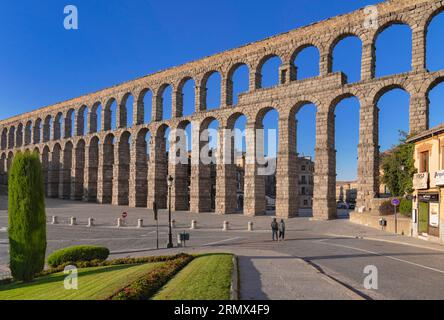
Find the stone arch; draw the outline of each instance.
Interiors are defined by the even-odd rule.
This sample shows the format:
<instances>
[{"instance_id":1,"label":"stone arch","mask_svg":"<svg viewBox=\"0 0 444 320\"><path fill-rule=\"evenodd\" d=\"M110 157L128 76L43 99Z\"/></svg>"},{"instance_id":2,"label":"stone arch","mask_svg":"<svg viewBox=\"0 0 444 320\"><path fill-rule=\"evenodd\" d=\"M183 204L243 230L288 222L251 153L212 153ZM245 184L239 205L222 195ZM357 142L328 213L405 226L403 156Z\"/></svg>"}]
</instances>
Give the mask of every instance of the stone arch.
<instances>
[{"instance_id":1,"label":"stone arch","mask_svg":"<svg viewBox=\"0 0 444 320\"><path fill-rule=\"evenodd\" d=\"M152 106L153 96L152 98L153 93L151 89L147 88L143 88L145 89L142 89L138 96L137 101L136 122L137 126L138 125L151 122L153 113L153 104ZM145 101L146 97L150 98L148 106L146 105Z\"/></svg>"},{"instance_id":2,"label":"stone arch","mask_svg":"<svg viewBox=\"0 0 444 320\"><path fill-rule=\"evenodd\" d=\"M18 148L23 146L23 139L24 127L23 123L19 123L17 127L16 135L15 139L16 139L15 143L15 147L17 147Z\"/></svg>"},{"instance_id":3,"label":"stone arch","mask_svg":"<svg viewBox=\"0 0 444 320\"><path fill-rule=\"evenodd\" d=\"M6 150L8 147L8 130L7 128L3 128L1 136L1 150Z\"/></svg>"},{"instance_id":4,"label":"stone arch","mask_svg":"<svg viewBox=\"0 0 444 320\"><path fill-rule=\"evenodd\" d=\"M250 68L248 64L243 62L239 62L234 64L229 68L225 81L226 81L225 85L226 91L225 95L226 99L225 103L227 106L231 106L236 104L235 102L236 100L234 95L235 95L236 88L235 88L237 84L234 79L235 74L242 68L245 67L247 70L247 83L246 90L242 91L243 92L248 92L249 90L248 83L249 85L250 72Z\"/></svg>"},{"instance_id":5,"label":"stone arch","mask_svg":"<svg viewBox=\"0 0 444 320\"><path fill-rule=\"evenodd\" d=\"M444 86L444 76L441 76L436 78L426 87L425 94L426 107L427 123L427 128L431 127L430 126L430 120L432 116L431 109L432 104L431 103L431 94L435 89L439 87Z\"/></svg>"},{"instance_id":6,"label":"stone arch","mask_svg":"<svg viewBox=\"0 0 444 320\"><path fill-rule=\"evenodd\" d=\"M0 183L2 186L6 186L7 184L7 175L6 164L7 160L6 153L2 153L0 157Z\"/></svg>"},{"instance_id":7,"label":"stone arch","mask_svg":"<svg viewBox=\"0 0 444 320\"><path fill-rule=\"evenodd\" d=\"M174 109L172 114L176 117L180 117L192 115L195 111L196 107L196 98L195 93L196 81L190 76L186 76L180 80L176 87L177 87L175 94L175 106L173 106ZM192 86L192 93L193 99L185 99L183 98L190 93L184 93L184 88L189 84L193 85ZM185 98L189 98L188 96Z\"/></svg>"},{"instance_id":8,"label":"stone arch","mask_svg":"<svg viewBox=\"0 0 444 320\"><path fill-rule=\"evenodd\" d=\"M119 123L117 127L122 128L128 128L132 127L134 123L133 118L133 113L134 97L132 93L128 92L123 95L123 96L119 105L118 115L118 121ZM130 105L127 104L130 103Z\"/></svg>"},{"instance_id":9,"label":"stone arch","mask_svg":"<svg viewBox=\"0 0 444 320\"><path fill-rule=\"evenodd\" d=\"M103 130L102 123L103 122L102 115L103 111L101 102L97 102L95 103L94 103L89 114L88 127L88 132L89 134L96 133Z\"/></svg>"},{"instance_id":10,"label":"stone arch","mask_svg":"<svg viewBox=\"0 0 444 320\"><path fill-rule=\"evenodd\" d=\"M25 127L24 138L24 145L28 145L32 143L32 129L33 131L32 124L32 120L28 120Z\"/></svg>"},{"instance_id":11,"label":"stone arch","mask_svg":"<svg viewBox=\"0 0 444 320\"><path fill-rule=\"evenodd\" d=\"M165 102L169 102L170 99L172 104L172 97L167 94L173 94L172 89L173 91L172 84L168 83L164 83L157 89L155 101L156 103L154 110L152 119L155 121L169 120L172 113L172 105L167 106Z\"/></svg>"},{"instance_id":12,"label":"stone arch","mask_svg":"<svg viewBox=\"0 0 444 320\"><path fill-rule=\"evenodd\" d=\"M131 171L130 175L132 183L130 183L130 205L137 207L147 207L148 193L148 174L149 152L150 145L151 139L150 132L148 128L142 128L136 133L136 137L134 145L135 149L133 153L135 159L131 162L134 163L135 169Z\"/></svg>"},{"instance_id":13,"label":"stone arch","mask_svg":"<svg viewBox=\"0 0 444 320\"><path fill-rule=\"evenodd\" d=\"M113 204L118 205L129 205L129 178L130 174L131 152L131 134L129 131L125 131L120 134L118 141L117 157L115 165L117 169L116 176L117 181L114 182L115 189L113 200Z\"/></svg>"},{"instance_id":14,"label":"stone arch","mask_svg":"<svg viewBox=\"0 0 444 320\"><path fill-rule=\"evenodd\" d=\"M147 179L151 182L151 186L148 190L148 207L152 208L154 201L159 209L167 209L167 197L168 193L167 180L168 175L167 138L165 136L168 132L170 128L167 124L161 124L160 126L154 129L151 139L151 147L148 174L149 178Z\"/></svg>"},{"instance_id":15,"label":"stone arch","mask_svg":"<svg viewBox=\"0 0 444 320\"><path fill-rule=\"evenodd\" d=\"M89 141L87 147L85 151L85 178L84 185L83 200L91 202L97 201L98 191L99 162L100 150L100 140L98 136L93 136Z\"/></svg>"},{"instance_id":16,"label":"stone arch","mask_svg":"<svg viewBox=\"0 0 444 320\"><path fill-rule=\"evenodd\" d=\"M62 164L61 165L62 155L62 149L60 144L56 143L53 147L51 154L50 164L48 171L48 197L54 198L58 198L59 196L60 173L61 168Z\"/></svg>"},{"instance_id":17,"label":"stone arch","mask_svg":"<svg viewBox=\"0 0 444 320\"><path fill-rule=\"evenodd\" d=\"M114 174L113 169L115 162L115 137L111 132L105 136L99 158L99 170L98 182L99 186L98 191L98 199L99 203L104 204L111 204L113 199L113 190Z\"/></svg>"},{"instance_id":18,"label":"stone arch","mask_svg":"<svg viewBox=\"0 0 444 320\"><path fill-rule=\"evenodd\" d=\"M53 124L52 121L52 117L51 115L47 115L45 118L43 126L43 142L48 142L51 140L52 128Z\"/></svg>"},{"instance_id":19,"label":"stone arch","mask_svg":"<svg viewBox=\"0 0 444 320\"><path fill-rule=\"evenodd\" d=\"M88 114L88 106L86 105L82 105L77 112L76 119L76 136L83 136L89 133L91 133L87 131L88 124L87 126Z\"/></svg>"},{"instance_id":20,"label":"stone arch","mask_svg":"<svg viewBox=\"0 0 444 320\"><path fill-rule=\"evenodd\" d=\"M11 126L9 129L8 136L8 147L9 149L13 149L15 146L15 126Z\"/></svg>"},{"instance_id":21,"label":"stone arch","mask_svg":"<svg viewBox=\"0 0 444 320\"><path fill-rule=\"evenodd\" d=\"M74 136L75 123L75 119L76 115L75 110L72 108L71 107L66 113L64 121L64 129L63 138L70 138Z\"/></svg>"},{"instance_id":22,"label":"stone arch","mask_svg":"<svg viewBox=\"0 0 444 320\"><path fill-rule=\"evenodd\" d=\"M199 89L200 87L199 94L199 103L200 107L199 110L211 110L215 109L220 108L221 104L222 88L222 74L218 69L213 69L206 72L202 78L200 82ZM213 83L211 88L208 87L209 81L216 81ZM214 97L218 99L210 102L209 103L209 98L214 98Z\"/></svg>"},{"instance_id":23,"label":"stone arch","mask_svg":"<svg viewBox=\"0 0 444 320\"><path fill-rule=\"evenodd\" d=\"M320 75L321 52L318 46L313 42L309 42L299 46L293 53L291 56L290 66L291 64L290 79L293 80L300 80L308 78L316 77ZM309 50L313 50L313 54L316 55L310 58L315 60L311 62L318 68L315 72L311 72L308 76L304 74L304 78L299 76L299 72L301 68L297 63L298 57L305 52L309 52Z\"/></svg>"},{"instance_id":24,"label":"stone arch","mask_svg":"<svg viewBox=\"0 0 444 320\"><path fill-rule=\"evenodd\" d=\"M395 26L405 26L409 28L410 32L410 45L412 45L413 37L413 30L411 22L401 18L395 18L380 25L374 34L372 40L372 53L373 61L372 65L374 70L374 74L378 76L378 65L377 66L378 56L377 41L384 32L391 28ZM409 70L404 70L400 72L410 72L412 70L413 62L413 49L411 46L410 53L410 66ZM379 76L385 76L393 74L393 72L388 73L379 74ZM396 55L396 52L391 54Z\"/></svg>"},{"instance_id":25,"label":"stone arch","mask_svg":"<svg viewBox=\"0 0 444 320\"><path fill-rule=\"evenodd\" d=\"M363 52L362 47L363 49L363 41L359 34L352 32L344 32L336 37L330 44L328 50L328 55L327 68L328 73L334 72L335 66L335 57L334 53L341 43L350 39L356 39L359 43L360 50L361 50L359 58L359 71L356 78L350 82L355 82L361 80L362 62ZM350 81L349 76L342 68L339 71L343 72L346 75L348 80Z\"/></svg>"},{"instance_id":26,"label":"stone arch","mask_svg":"<svg viewBox=\"0 0 444 320\"><path fill-rule=\"evenodd\" d=\"M45 196L49 196L49 184L48 186L49 181L50 163L51 163L50 154L50 150L48 146L44 146L43 150L42 151L42 157L41 155L42 161L42 166L44 181L45 192Z\"/></svg>"},{"instance_id":27,"label":"stone arch","mask_svg":"<svg viewBox=\"0 0 444 320\"><path fill-rule=\"evenodd\" d=\"M115 130L117 126L116 127L117 107L117 102L116 98L112 97L107 101L103 110L103 117L102 121L103 125L103 131L106 131Z\"/></svg>"},{"instance_id":28,"label":"stone arch","mask_svg":"<svg viewBox=\"0 0 444 320\"><path fill-rule=\"evenodd\" d=\"M71 186L72 180L71 173L73 165L73 152L74 146L71 141L68 141L64 144L61 162L60 172L59 193L59 199L71 199Z\"/></svg>"},{"instance_id":29,"label":"stone arch","mask_svg":"<svg viewBox=\"0 0 444 320\"><path fill-rule=\"evenodd\" d=\"M61 139L62 137L62 131L63 115L60 111L55 117L54 119L53 128L53 140L56 141Z\"/></svg>"},{"instance_id":30,"label":"stone arch","mask_svg":"<svg viewBox=\"0 0 444 320\"><path fill-rule=\"evenodd\" d=\"M42 143L42 135L41 137L42 131L42 121L39 117L35 122L34 124L33 131L33 144L39 144L41 141Z\"/></svg>"},{"instance_id":31,"label":"stone arch","mask_svg":"<svg viewBox=\"0 0 444 320\"><path fill-rule=\"evenodd\" d=\"M72 171L71 188L71 195L70 193L71 200L83 200L84 190L85 165L86 157L86 143L84 139L79 139L76 144L73 155Z\"/></svg>"},{"instance_id":32,"label":"stone arch","mask_svg":"<svg viewBox=\"0 0 444 320\"><path fill-rule=\"evenodd\" d=\"M274 53L270 53L262 57L256 67L255 78L255 89L257 89L264 88L263 81L263 68L266 63L272 59L274 59L278 58L280 62L280 65L282 65L282 59L279 55ZM281 71L277 70L276 71L278 78L281 77L280 72ZM277 85L279 85L279 81L278 80Z\"/></svg>"}]
</instances>

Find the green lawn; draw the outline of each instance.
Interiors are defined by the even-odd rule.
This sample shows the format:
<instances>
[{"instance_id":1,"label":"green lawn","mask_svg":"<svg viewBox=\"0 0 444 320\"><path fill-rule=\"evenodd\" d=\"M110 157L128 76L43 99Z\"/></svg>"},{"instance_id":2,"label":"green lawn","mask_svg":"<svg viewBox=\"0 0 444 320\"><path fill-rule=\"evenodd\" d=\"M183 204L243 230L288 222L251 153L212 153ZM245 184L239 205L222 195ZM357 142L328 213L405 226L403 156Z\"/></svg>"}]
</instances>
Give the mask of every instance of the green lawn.
<instances>
[{"instance_id":1,"label":"green lawn","mask_svg":"<svg viewBox=\"0 0 444 320\"><path fill-rule=\"evenodd\" d=\"M153 298L155 300L230 300L230 291L232 267L232 260L233 256L230 254L208 254L196 257L192 262L181 271L158 292Z\"/></svg>"},{"instance_id":2,"label":"green lawn","mask_svg":"<svg viewBox=\"0 0 444 320\"><path fill-rule=\"evenodd\" d=\"M149 263L151 264L127 265L122 265L102 267L79 269L78 276L78 290L66 290L64 287L64 280L66 276L63 272L54 274L36 279L34 282L26 284L20 283L16 283L0 286L0 300L103 300L108 298L118 290L123 288L163 263Z\"/></svg>"}]
</instances>

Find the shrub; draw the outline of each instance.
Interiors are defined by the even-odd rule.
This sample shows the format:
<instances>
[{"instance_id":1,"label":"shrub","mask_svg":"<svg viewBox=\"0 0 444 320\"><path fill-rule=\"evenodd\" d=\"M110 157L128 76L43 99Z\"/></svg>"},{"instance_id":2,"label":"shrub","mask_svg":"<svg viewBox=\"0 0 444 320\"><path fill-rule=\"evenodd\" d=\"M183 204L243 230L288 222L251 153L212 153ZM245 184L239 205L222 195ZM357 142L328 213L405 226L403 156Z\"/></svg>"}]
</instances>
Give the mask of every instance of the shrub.
<instances>
[{"instance_id":1,"label":"shrub","mask_svg":"<svg viewBox=\"0 0 444 320\"><path fill-rule=\"evenodd\" d=\"M412 200L402 199L400 203L399 210L401 214L407 217L411 217L412 213Z\"/></svg>"},{"instance_id":2,"label":"shrub","mask_svg":"<svg viewBox=\"0 0 444 320\"><path fill-rule=\"evenodd\" d=\"M56 267L67 263L74 264L72 263L89 262L94 261L99 262L103 261L107 259L109 255L109 249L104 247L83 245L81 246L76 246L70 247L56 251L48 257L48 264L52 267Z\"/></svg>"},{"instance_id":3,"label":"shrub","mask_svg":"<svg viewBox=\"0 0 444 320\"><path fill-rule=\"evenodd\" d=\"M27 282L32 280L36 274L42 271L44 267L46 247L46 218L45 209L44 186L42 168L38 155L27 152L28 153L16 153L10 170L8 182L8 216L9 232L10 254L10 265L11 273L14 279Z\"/></svg>"},{"instance_id":4,"label":"shrub","mask_svg":"<svg viewBox=\"0 0 444 320\"><path fill-rule=\"evenodd\" d=\"M161 288L173 277L189 263L194 259L191 255L181 254L176 259L168 261L163 265L150 272L127 287L121 290L111 297L110 300L147 300L157 292Z\"/></svg>"}]
</instances>

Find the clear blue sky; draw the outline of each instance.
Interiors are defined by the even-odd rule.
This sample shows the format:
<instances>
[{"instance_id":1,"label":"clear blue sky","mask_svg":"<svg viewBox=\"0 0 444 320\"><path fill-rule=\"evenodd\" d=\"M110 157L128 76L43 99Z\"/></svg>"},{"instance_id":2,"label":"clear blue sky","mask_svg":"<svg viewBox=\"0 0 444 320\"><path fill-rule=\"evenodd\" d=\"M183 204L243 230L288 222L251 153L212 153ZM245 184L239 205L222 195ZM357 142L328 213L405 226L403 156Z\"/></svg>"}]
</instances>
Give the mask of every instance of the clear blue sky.
<instances>
[{"instance_id":1,"label":"clear blue sky","mask_svg":"<svg viewBox=\"0 0 444 320\"><path fill-rule=\"evenodd\" d=\"M91 92L163 69L197 59L340 14L346 13L362 7L380 2L375 0L334 1L320 0L282 0L270 1L236 0L212 1L88 0L66 2L57 0L34 1L33 0L3 2L0 14L0 36L2 43L0 54L0 118L4 118ZM338 151L337 166L338 180L355 179L358 137L359 113L359 103L351 98L339 104L336 113L336 147ZM378 76L409 70L411 38L409 29L396 26L382 35L377 44L378 54ZM383 97L380 103L380 141L381 149L385 150L397 142L398 130L408 130L408 106L409 96L397 89ZM343 70L352 82L359 80L360 56L360 42L351 38L341 43L335 51L335 71ZM444 69L444 43L441 39L444 28L444 16L440 15L435 20L429 33L428 51L430 70ZM314 106L305 106L298 115L299 125L298 149L301 154L314 155ZM309 49L297 59L300 79L317 73L316 51ZM432 92L431 124L435 125L444 121L444 90L441 86ZM79 31L68 31L63 28L63 7L68 4L75 4L79 10ZM265 127L275 127L276 114L270 113L264 121ZM276 74L264 70L264 84L272 83ZM237 92L244 91L245 77L240 72ZM218 83L216 79L210 81L209 87ZM209 102L217 100L215 95L209 97ZM264 68L273 70L273 62Z\"/></svg>"}]
</instances>

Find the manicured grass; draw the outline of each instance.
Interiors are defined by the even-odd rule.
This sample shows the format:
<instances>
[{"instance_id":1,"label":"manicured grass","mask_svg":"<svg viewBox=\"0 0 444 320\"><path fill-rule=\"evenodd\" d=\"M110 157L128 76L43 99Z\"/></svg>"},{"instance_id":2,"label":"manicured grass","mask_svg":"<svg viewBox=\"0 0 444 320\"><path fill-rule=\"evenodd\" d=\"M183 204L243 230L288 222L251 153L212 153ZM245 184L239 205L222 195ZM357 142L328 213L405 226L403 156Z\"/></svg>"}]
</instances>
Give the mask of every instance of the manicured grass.
<instances>
[{"instance_id":1,"label":"manicured grass","mask_svg":"<svg viewBox=\"0 0 444 320\"><path fill-rule=\"evenodd\" d=\"M153 298L155 300L230 300L230 290L232 270L232 260L233 256L230 254L207 254L198 256L187 266L181 271L158 292Z\"/></svg>"},{"instance_id":2,"label":"manicured grass","mask_svg":"<svg viewBox=\"0 0 444 320\"><path fill-rule=\"evenodd\" d=\"M145 274L163 263L148 263L150 264L128 265L121 265L80 269L78 271L78 290L66 290L64 287L64 280L66 276L63 272L54 274L36 279L31 283L16 283L0 286L0 300L104 300L110 297L117 291L125 287Z\"/></svg>"}]
</instances>

